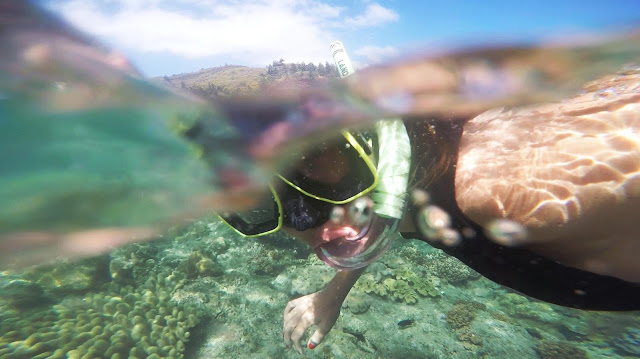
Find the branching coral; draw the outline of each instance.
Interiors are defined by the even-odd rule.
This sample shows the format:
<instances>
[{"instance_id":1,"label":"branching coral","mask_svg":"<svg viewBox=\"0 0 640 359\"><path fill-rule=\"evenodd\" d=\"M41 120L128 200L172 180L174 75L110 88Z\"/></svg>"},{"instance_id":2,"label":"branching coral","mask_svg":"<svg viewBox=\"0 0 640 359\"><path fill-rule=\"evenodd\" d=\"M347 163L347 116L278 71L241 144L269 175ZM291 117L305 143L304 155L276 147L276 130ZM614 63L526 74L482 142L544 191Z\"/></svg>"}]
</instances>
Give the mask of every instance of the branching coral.
<instances>
[{"instance_id":1,"label":"branching coral","mask_svg":"<svg viewBox=\"0 0 640 359\"><path fill-rule=\"evenodd\" d=\"M0 357L7 358L179 358L183 356L185 344L189 337L188 329L197 324L197 318L192 309L179 307L171 301L169 291L182 282L184 276L174 273L170 275L163 274L151 278L140 288L112 285L110 289L102 293L88 294L83 297L69 298L47 309L36 309L29 313L4 313L0 327Z\"/></svg>"}]
</instances>

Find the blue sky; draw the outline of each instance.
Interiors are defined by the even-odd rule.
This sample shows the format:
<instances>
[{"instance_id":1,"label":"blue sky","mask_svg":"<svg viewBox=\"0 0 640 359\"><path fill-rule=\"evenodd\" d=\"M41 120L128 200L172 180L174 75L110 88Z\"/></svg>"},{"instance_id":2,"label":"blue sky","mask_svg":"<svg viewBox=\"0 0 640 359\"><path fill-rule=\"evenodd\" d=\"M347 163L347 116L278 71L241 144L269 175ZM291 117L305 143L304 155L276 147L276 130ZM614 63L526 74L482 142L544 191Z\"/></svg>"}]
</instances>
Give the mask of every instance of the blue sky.
<instances>
[{"instance_id":1,"label":"blue sky","mask_svg":"<svg viewBox=\"0 0 640 359\"><path fill-rule=\"evenodd\" d=\"M332 61L328 49L329 42L340 39L358 67L444 46L493 42L534 41L547 41L627 28L640 25L640 0L581 1L545 0L528 1L390 0L386 1L356 0L349 1L315 0L40 0L44 5L80 28L127 55L144 74L151 76L167 75L196 71L202 68L233 64L262 67L282 56L287 62Z\"/></svg>"}]
</instances>

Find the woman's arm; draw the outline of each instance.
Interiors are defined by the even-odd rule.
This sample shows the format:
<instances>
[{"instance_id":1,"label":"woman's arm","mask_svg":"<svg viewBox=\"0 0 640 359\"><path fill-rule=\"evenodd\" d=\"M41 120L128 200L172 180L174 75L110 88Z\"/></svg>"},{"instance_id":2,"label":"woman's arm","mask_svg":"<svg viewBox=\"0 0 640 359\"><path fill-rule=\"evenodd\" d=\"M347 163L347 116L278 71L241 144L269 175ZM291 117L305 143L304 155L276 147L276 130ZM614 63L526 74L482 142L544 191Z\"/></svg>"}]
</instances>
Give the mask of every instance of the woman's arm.
<instances>
[{"instance_id":1,"label":"woman's arm","mask_svg":"<svg viewBox=\"0 0 640 359\"><path fill-rule=\"evenodd\" d=\"M466 123L460 144L455 180L456 200L463 213L485 228L495 219L504 218L523 224L528 232L528 238L522 245L531 251L573 267L634 282L640 282L640 263L636 260L640 252L640 226L636 224L640 210L640 74L631 74L602 79L587 86L586 93L564 102L510 110L500 109L487 112Z\"/></svg>"},{"instance_id":2,"label":"woman's arm","mask_svg":"<svg viewBox=\"0 0 640 359\"><path fill-rule=\"evenodd\" d=\"M355 270L339 270L334 277L324 289L318 292L295 299L289 302L286 307L284 313L284 320L283 337L287 346L293 345L298 352L302 355L302 349L300 345L300 341L307 329L313 325L317 325L317 329L309 339L307 346L311 349L321 343L325 335L331 330L339 315L341 306L349 292L360 276L366 269L367 267Z\"/></svg>"}]
</instances>

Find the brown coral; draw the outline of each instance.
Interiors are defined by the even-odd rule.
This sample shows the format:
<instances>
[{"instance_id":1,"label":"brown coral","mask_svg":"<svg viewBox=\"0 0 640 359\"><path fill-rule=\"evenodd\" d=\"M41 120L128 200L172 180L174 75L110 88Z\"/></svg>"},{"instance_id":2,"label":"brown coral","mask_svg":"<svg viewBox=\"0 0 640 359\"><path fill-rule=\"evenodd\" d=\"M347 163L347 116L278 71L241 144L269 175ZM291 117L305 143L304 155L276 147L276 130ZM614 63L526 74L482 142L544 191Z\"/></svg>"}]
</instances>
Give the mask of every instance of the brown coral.
<instances>
[{"instance_id":1,"label":"brown coral","mask_svg":"<svg viewBox=\"0 0 640 359\"><path fill-rule=\"evenodd\" d=\"M428 260L426 260L424 265L427 272L441 279L443 279L451 283L463 283L469 280L477 279L480 275L457 259L446 254L443 252L440 251L427 255Z\"/></svg>"},{"instance_id":2,"label":"brown coral","mask_svg":"<svg viewBox=\"0 0 640 359\"><path fill-rule=\"evenodd\" d=\"M462 328L468 326L472 322L476 315L477 310L485 309L485 305L477 302L457 302L447 314L446 316L446 320L452 328L457 329Z\"/></svg>"}]
</instances>

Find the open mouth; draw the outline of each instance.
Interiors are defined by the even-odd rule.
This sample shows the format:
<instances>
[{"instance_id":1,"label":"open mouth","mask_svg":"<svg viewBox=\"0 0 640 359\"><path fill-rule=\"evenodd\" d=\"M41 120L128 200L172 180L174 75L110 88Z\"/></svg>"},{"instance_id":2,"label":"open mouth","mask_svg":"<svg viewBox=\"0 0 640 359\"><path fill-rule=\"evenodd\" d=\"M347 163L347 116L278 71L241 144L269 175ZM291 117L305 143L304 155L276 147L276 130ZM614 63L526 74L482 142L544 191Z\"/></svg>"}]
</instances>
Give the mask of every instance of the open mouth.
<instances>
[{"instance_id":1,"label":"open mouth","mask_svg":"<svg viewBox=\"0 0 640 359\"><path fill-rule=\"evenodd\" d=\"M341 226L337 227L333 226L330 226L323 228L320 234L320 241L318 241L314 249L323 245L339 240L345 240L351 242L356 242L366 237L368 233L371 226L371 220L367 224L358 231L354 227L348 226Z\"/></svg>"}]
</instances>

